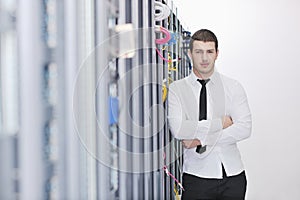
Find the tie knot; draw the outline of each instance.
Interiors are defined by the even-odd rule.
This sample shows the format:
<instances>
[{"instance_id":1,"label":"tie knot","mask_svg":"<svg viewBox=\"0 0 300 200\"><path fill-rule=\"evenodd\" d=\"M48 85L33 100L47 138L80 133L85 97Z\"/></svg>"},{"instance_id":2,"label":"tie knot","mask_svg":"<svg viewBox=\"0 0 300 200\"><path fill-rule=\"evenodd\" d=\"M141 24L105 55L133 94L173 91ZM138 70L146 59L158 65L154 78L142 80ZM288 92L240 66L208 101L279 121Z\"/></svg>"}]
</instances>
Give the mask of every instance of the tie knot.
<instances>
[{"instance_id":1,"label":"tie knot","mask_svg":"<svg viewBox=\"0 0 300 200\"><path fill-rule=\"evenodd\" d=\"M206 83L211 79L207 79L203 80L198 79L196 80L200 82L202 86L206 85Z\"/></svg>"}]
</instances>

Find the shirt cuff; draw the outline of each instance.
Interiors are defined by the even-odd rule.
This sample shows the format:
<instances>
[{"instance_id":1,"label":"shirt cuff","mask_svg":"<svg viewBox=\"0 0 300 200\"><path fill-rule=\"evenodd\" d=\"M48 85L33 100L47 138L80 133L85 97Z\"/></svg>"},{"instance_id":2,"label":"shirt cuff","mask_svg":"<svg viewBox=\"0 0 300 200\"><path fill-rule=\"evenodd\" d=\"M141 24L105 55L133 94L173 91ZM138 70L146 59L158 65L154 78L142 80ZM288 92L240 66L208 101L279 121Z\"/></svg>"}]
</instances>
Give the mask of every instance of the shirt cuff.
<instances>
[{"instance_id":1,"label":"shirt cuff","mask_svg":"<svg viewBox=\"0 0 300 200\"><path fill-rule=\"evenodd\" d=\"M211 120L211 123L209 128L209 132L214 132L212 133L219 131L223 129L223 126L222 119L220 118L216 119Z\"/></svg>"},{"instance_id":2,"label":"shirt cuff","mask_svg":"<svg viewBox=\"0 0 300 200\"><path fill-rule=\"evenodd\" d=\"M205 141L209 138L210 138L210 135L214 135L214 133L221 131L223 128L222 120L220 119L214 119L212 120L204 120L199 123L197 129L196 133L203 133L198 135L197 136L196 138L200 140L202 146L203 146L207 145L205 144L210 142ZM201 122L201 126L200 124Z\"/></svg>"}]
</instances>

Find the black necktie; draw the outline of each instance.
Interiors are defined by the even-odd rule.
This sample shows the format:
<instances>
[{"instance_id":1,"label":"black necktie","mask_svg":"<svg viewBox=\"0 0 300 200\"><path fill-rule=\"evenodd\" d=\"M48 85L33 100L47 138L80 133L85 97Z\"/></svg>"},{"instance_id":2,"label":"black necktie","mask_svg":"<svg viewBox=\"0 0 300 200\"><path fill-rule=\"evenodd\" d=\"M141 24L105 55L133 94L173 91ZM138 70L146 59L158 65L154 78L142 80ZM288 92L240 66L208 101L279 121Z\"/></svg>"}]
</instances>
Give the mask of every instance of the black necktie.
<instances>
[{"instance_id":1,"label":"black necktie","mask_svg":"<svg viewBox=\"0 0 300 200\"><path fill-rule=\"evenodd\" d=\"M199 121L208 119L207 118L207 99L206 88L206 84L210 79L203 80L197 79L201 84L202 86L200 93L199 106ZM198 145L196 149L196 152L201 154L202 153L206 151L206 146Z\"/></svg>"}]
</instances>

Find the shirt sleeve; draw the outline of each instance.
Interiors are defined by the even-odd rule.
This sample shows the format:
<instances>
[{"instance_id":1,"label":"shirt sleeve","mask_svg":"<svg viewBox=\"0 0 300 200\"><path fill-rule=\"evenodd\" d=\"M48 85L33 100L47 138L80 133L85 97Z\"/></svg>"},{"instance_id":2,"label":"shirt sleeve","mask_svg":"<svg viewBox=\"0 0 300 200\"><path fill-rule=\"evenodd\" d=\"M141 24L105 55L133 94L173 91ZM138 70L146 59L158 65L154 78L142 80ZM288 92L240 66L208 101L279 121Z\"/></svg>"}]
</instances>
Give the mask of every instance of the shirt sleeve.
<instances>
[{"instance_id":1,"label":"shirt sleeve","mask_svg":"<svg viewBox=\"0 0 300 200\"><path fill-rule=\"evenodd\" d=\"M237 83L234 88L232 101L231 103L231 107L229 115L232 119L233 121L233 125L232 125L227 128L222 130L218 133L214 134L219 134L218 141L217 139L217 144L231 144L236 143L249 137L250 137L251 133L252 125L252 119L250 110L246 94L242 86L238 83Z\"/></svg>"},{"instance_id":2,"label":"shirt sleeve","mask_svg":"<svg viewBox=\"0 0 300 200\"><path fill-rule=\"evenodd\" d=\"M209 132L213 132L222 130L222 123L221 119L203 120L200 121L196 120L187 119L184 107L185 107L184 102L181 102L179 92L177 87L172 83L169 88L168 97L168 120L170 129L175 138L180 140L185 139L193 139L198 138L201 142L208 136Z\"/></svg>"}]
</instances>

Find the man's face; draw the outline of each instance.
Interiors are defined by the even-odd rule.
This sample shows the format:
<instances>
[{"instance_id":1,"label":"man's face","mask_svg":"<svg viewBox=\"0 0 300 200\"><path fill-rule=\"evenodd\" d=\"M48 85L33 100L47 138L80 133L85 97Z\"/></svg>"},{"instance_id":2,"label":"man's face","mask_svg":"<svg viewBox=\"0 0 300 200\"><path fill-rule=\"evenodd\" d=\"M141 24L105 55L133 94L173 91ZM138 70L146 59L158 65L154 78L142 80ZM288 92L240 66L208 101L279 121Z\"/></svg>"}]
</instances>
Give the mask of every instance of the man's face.
<instances>
[{"instance_id":1,"label":"man's face","mask_svg":"<svg viewBox=\"0 0 300 200\"><path fill-rule=\"evenodd\" d=\"M215 60L217 59L218 53L215 48L215 42L194 41L193 44L193 50L188 52L190 57L191 57L193 65L193 70L197 77L205 79L208 78L213 74L214 70Z\"/></svg>"}]
</instances>

